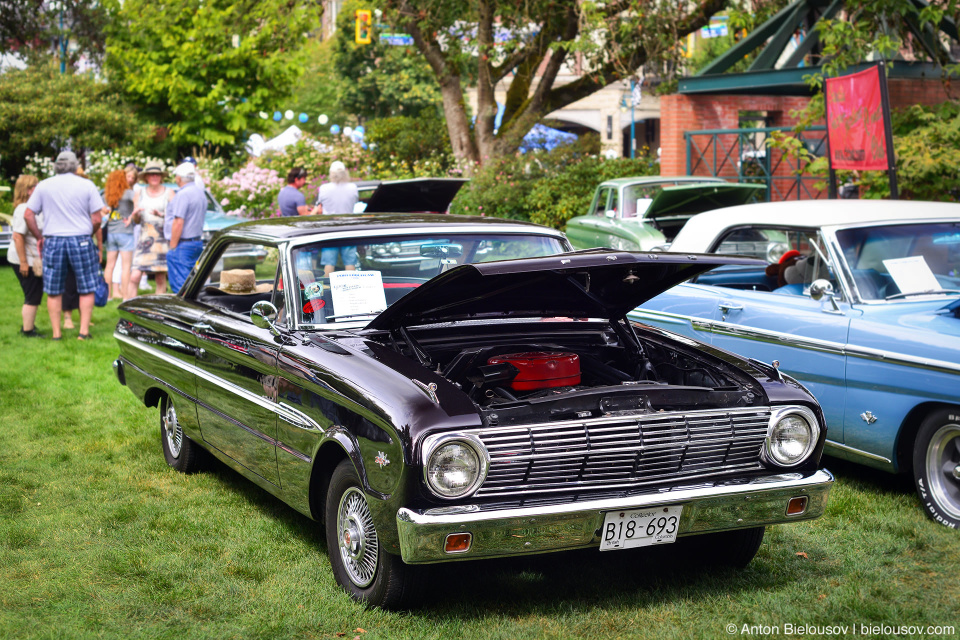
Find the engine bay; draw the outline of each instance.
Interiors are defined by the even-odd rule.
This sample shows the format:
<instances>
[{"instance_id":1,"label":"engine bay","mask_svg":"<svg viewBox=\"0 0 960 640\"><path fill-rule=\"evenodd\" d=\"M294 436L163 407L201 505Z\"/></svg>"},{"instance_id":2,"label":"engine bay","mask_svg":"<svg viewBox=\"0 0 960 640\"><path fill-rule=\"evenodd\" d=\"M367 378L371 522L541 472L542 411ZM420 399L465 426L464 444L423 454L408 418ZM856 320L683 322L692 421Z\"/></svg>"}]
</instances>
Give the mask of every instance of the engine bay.
<instances>
[{"instance_id":1,"label":"engine bay","mask_svg":"<svg viewBox=\"0 0 960 640\"><path fill-rule=\"evenodd\" d=\"M405 328L390 334L389 346L406 356L414 358L467 393L488 426L670 411L755 406L767 402L763 389L752 377L728 363L685 344L651 332L637 332L631 323L592 321L509 323L503 326L461 323L440 328L418 329L415 335Z\"/></svg>"}]
</instances>

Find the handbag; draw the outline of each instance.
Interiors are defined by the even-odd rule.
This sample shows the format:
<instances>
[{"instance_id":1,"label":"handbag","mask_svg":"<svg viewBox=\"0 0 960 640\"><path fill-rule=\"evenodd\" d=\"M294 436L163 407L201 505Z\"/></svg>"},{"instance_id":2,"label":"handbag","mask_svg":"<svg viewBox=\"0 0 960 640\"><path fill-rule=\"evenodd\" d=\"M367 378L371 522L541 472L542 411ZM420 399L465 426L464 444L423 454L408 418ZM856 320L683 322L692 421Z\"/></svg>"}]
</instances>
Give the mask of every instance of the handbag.
<instances>
[{"instance_id":1,"label":"handbag","mask_svg":"<svg viewBox=\"0 0 960 640\"><path fill-rule=\"evenodd\" d=\"M98 270L98 279L95 291L94 303L96 307L105 307L109 299L109 292L110 294L109 286L104 278L102 270Z\"/></svg>"}]
</instances>

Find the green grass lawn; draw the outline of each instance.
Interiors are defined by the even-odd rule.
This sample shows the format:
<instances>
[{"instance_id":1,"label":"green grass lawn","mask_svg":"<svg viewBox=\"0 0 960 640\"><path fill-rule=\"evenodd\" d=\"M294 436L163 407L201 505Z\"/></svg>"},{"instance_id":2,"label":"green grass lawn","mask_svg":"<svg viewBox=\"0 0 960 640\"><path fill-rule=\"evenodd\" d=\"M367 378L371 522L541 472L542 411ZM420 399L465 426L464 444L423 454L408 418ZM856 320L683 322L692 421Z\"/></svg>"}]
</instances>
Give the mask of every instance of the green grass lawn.
<instances>
[{"instance_id":1,"label":"green grass lawn","mask_svg":"<svg viewBox=\"0 0 960 640\"><path fill-rule=\"evenodd\" d=\"M741 636L744 625L772 627L767 637L811 637L796 630L797 625L889 625L951 625L960 632L960 534L926 520L908 481L827 458L824 464L838 475L826 516L817 521L770 528L756 560L744 571L678 567L656 548L647 552L555 554L530 561L509 560L444 565L435 573L425 609L404 614L367 610L351 601L334 583L320 527L222 465L192 477L179 474L165 466L159 440L158 410L144 408L114 377L116 302L94 312L93 342L76 341L77 330L65 331L63 342L19 337L21 293L10 267L4 264L0 274L0 569L0 638L364 638L717 638ZM37 326L49 336L49 323L43 306Z\"/></svg>"}]
</instances>

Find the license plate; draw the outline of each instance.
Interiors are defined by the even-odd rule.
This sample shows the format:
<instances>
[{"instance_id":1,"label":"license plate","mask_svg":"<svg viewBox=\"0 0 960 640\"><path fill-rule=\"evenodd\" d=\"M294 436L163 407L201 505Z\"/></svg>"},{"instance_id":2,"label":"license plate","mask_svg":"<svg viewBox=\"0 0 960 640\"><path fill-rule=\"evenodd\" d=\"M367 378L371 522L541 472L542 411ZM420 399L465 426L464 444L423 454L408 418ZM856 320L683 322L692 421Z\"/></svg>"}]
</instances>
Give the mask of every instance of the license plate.
<instances>
[{"instance_id":1,"label":"license plate","mask_svg":"<svg viewBox=\"0 0 960 640\"><path fill-rule=\"evenodd\" d=\"M679 506L651 508L610 512L606 513L602 530L600 551L616 550L661 544L673 543L676 539L683 507Z\"/></svg>"}]
</instances>

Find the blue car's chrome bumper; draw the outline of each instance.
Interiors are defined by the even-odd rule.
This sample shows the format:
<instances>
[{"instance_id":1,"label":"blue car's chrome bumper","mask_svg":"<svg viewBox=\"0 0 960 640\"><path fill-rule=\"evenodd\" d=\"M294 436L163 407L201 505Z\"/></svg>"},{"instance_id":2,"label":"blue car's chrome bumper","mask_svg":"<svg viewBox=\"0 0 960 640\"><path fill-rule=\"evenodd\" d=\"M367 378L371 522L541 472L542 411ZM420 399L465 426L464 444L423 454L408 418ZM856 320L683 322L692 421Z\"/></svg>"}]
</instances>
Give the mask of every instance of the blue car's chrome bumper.
<instances>
[{"instance_id":1,"label":"blue car's chrome bumper","mask_svg":"<svg viewBox=\"0 0 960 640\"><path fill-rule=\"evenodd\" d=\"M819 470L808 474L788 473L742 482L715 483L710 486L679 486L669 490L623 498L595 500L556 505L487 510L474 506L434 509L419 511L400 509L397 518L402 557L405 562L413 564L556 551L599 546L601 529L606 512L682 504L683 508L679 530L681 536L813 519L823 515L833 477L827 470ZM472 533L472 542L468 551L452 553L444 550L447 535L460 533ZM806 509L798 515L786 515L787 505L791 498L806 496Z\"/></svg>"}]
</instances>

